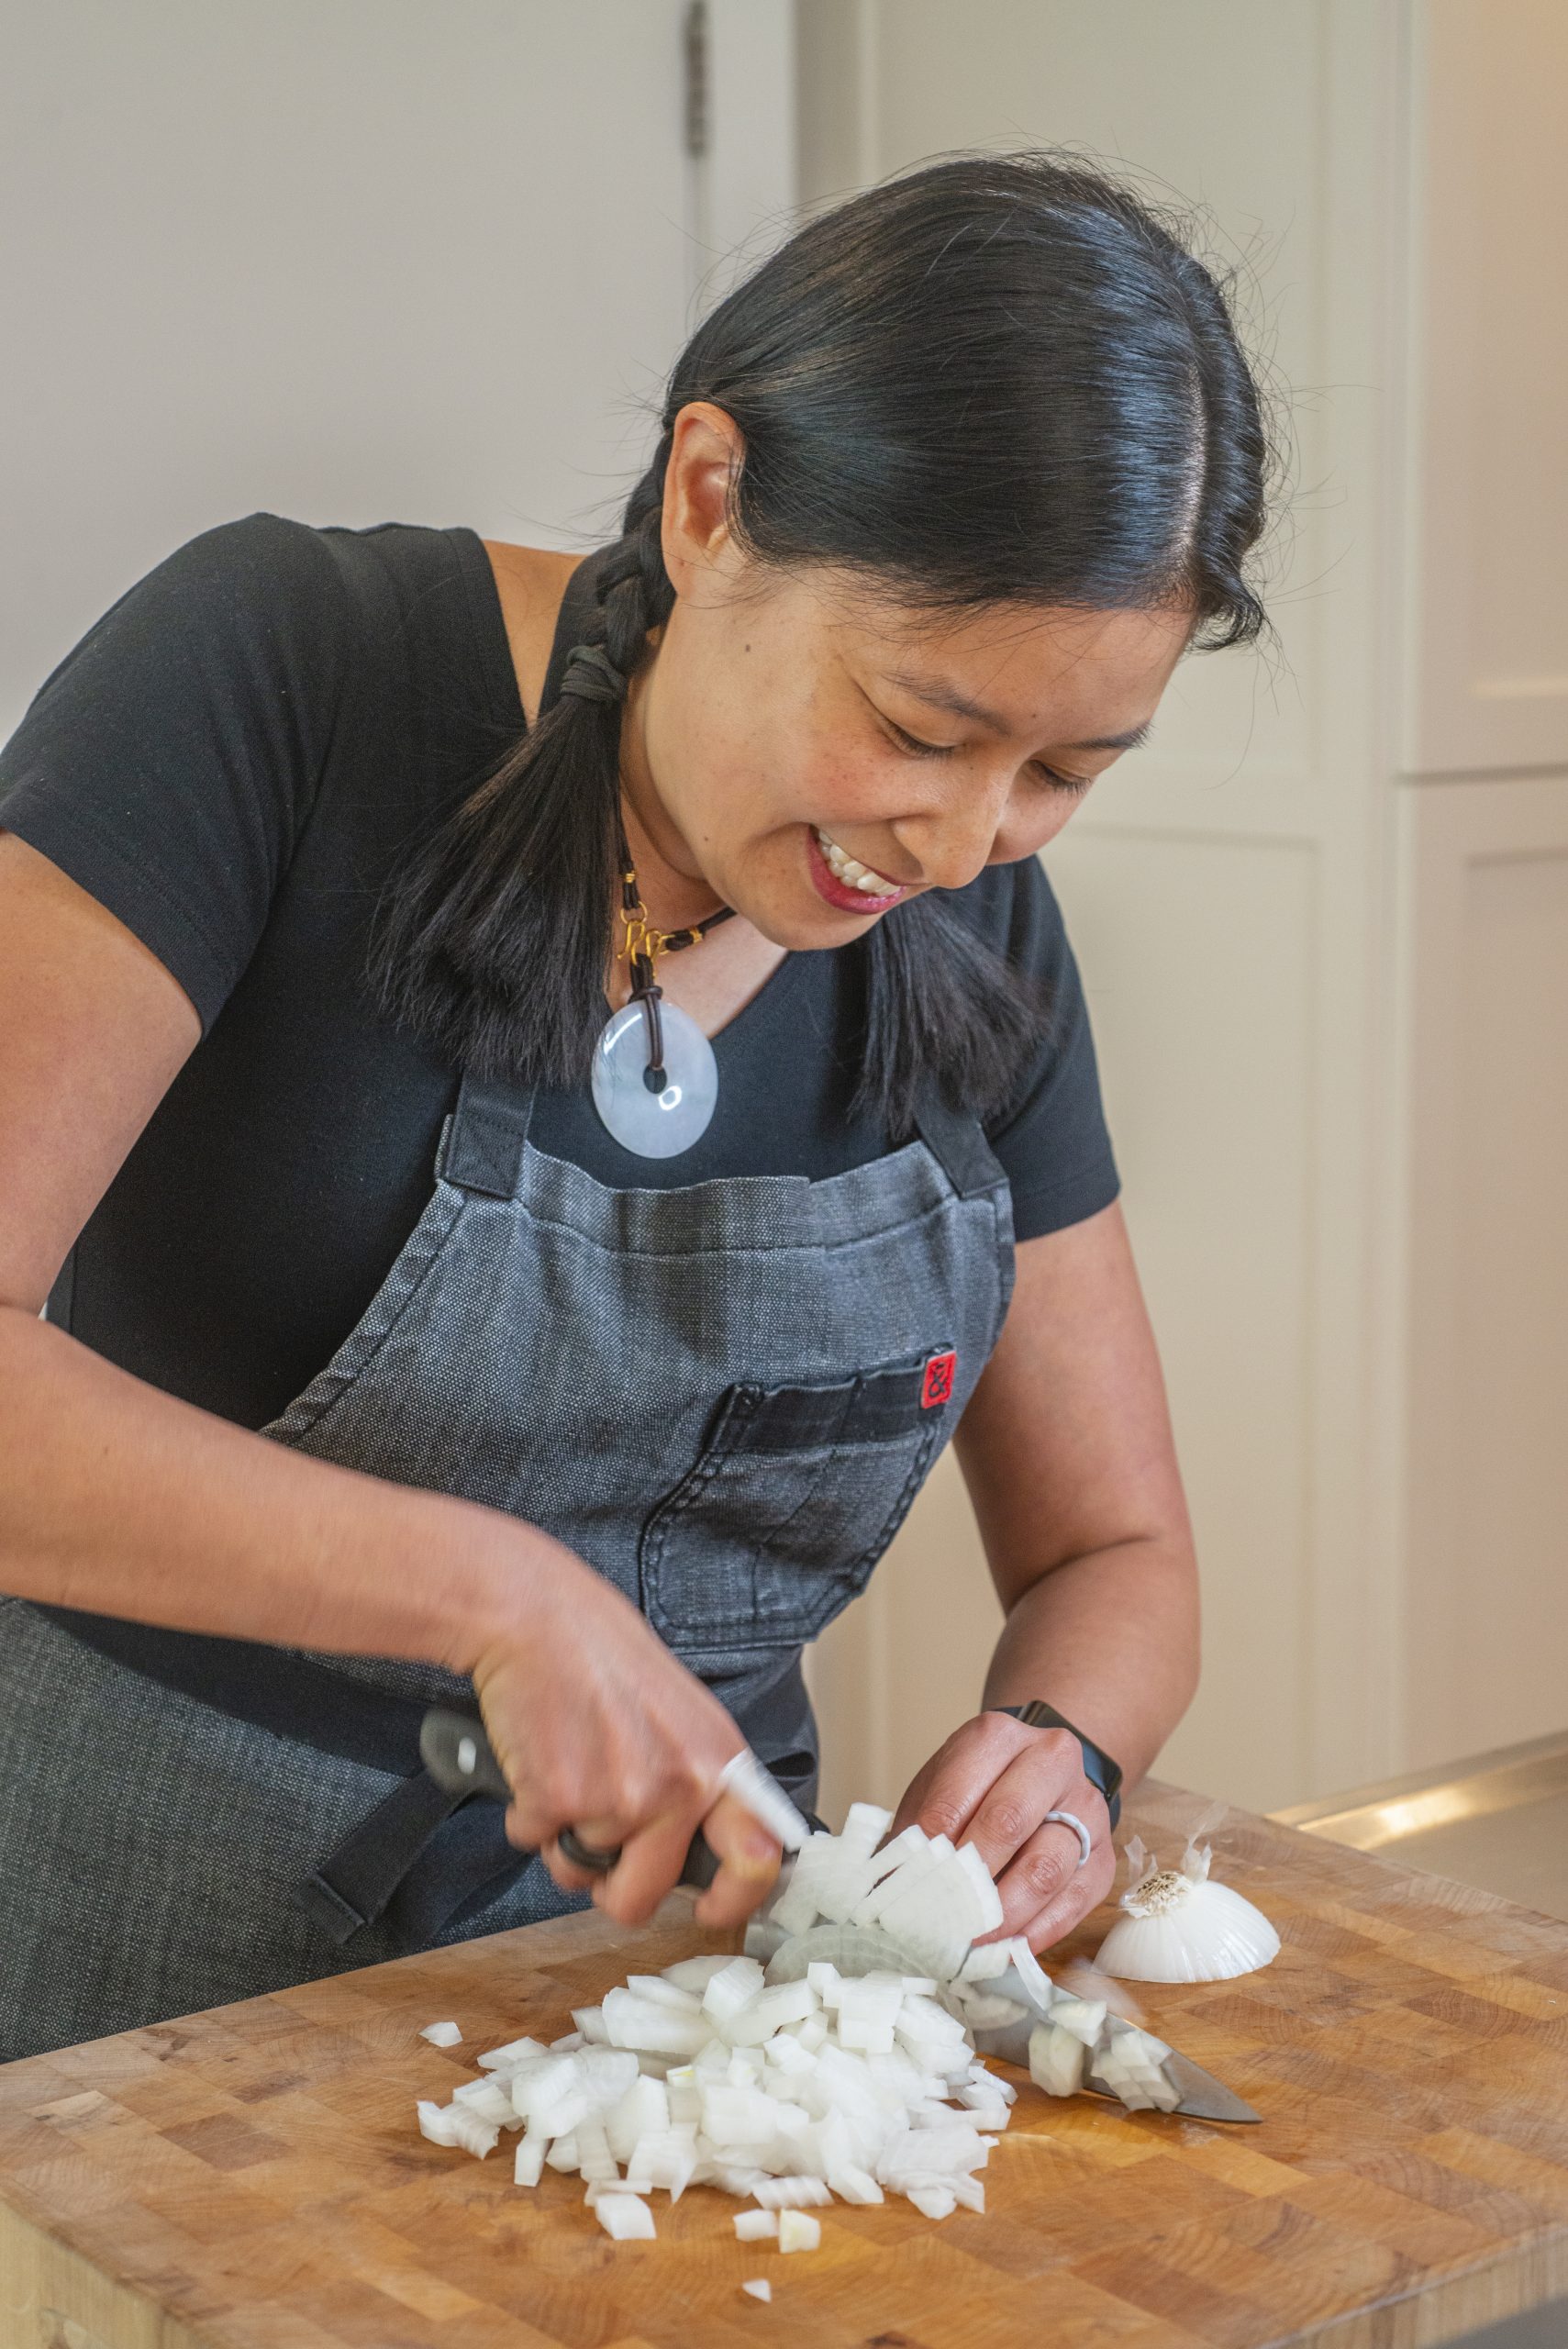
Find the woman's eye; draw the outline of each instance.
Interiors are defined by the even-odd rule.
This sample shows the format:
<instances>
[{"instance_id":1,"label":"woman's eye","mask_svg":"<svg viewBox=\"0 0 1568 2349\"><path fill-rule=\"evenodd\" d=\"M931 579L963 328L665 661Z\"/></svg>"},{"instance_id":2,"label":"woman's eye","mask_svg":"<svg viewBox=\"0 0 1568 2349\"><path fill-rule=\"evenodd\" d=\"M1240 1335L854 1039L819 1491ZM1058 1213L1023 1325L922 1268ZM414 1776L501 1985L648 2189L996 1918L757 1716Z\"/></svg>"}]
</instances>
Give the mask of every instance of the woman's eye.
<instances>
[{"instance_id":1,"label":"woman's eye","mask_svg":"<svg viewBox=\"0 0 1568 2349\"><path fill-rule=\"evenodd\" d=\"M960 746L932 744L914 736L889 718L884 717L883 722L897 748L910 755L926 758L951 757ZM1044 764L1038 764L1032 769L1037 777L1053 790L1079 797L1088 791L1095 777L1071 774Z\"/></svg>"},{"instance_id":2,"label":"woman's eye","mask_svg":"<svg viewBox=\"0 0 1568 2349\"><path fill-rule=\"evenodd\" d=\"M884 722L898 748L912 755L933 758L951 756L957 745L934 745L915 737L890 718L884 718Z\"/></svg>"},{"instance_id":3,"label":"woman's eye","mask_svg":"<svg viewBox=\"0 0 1568 2349\"><path fill-rule=\"evenodd\" d=\"M1095 778L1091 776L1078 776L1070 774L1045 765L1036 767L1036 774L1053 789L1065 792L1074 796L1080 796L1089 789Z\"/></svg>"}]
</instances>

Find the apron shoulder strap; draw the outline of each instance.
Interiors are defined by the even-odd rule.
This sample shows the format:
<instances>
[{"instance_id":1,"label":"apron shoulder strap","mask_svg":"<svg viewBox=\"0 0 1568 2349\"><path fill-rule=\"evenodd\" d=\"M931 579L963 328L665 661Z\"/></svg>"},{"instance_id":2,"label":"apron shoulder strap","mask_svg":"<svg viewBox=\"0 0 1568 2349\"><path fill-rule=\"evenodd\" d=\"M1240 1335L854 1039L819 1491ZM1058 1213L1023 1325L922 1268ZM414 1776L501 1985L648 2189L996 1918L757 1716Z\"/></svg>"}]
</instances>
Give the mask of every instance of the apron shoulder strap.
<instances>
[{"instance_id":1,"label":"apron shoulder strap","mask_svg":"<svg viewBox=\"0 0 1568 2349\"><path fill-rule=\"evenodd\" d=\"M934 1084L923 1087L916 1112L917 1130L962 1197L974 1197L1006 1184L1006 1174L992 1150L978 1119L972 1113L952 1109Z\"/></svg>"},{"instance_id":2,"label":"apron shoulder strap","mask_svg":"<svg viewBox=\"0 0 1568 2349\"><path fill-rule=\"evenodd\" d=\"M512 1199L520 1187L522 1163L534 1100L533 1089L480 1081L465 1071L442 1149L439 1172L447 1183L495 1198Z\"/></svg>"}]
</instances>

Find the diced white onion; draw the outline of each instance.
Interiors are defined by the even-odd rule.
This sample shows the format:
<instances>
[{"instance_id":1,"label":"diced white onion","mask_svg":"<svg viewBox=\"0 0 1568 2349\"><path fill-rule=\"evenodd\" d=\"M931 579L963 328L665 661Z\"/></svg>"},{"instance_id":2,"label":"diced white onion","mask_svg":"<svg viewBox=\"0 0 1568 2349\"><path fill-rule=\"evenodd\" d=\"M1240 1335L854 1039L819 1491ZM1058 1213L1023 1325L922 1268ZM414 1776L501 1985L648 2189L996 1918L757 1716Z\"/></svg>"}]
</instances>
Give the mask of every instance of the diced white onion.
<instances>
[{"instance_id":1,"label":"diced white onion","mask_svg":"<svg viewBox=\"0 0 1568 2349\"><path fill-rule=\"evenodd\" d=\"M1047 2094L1062 2098L1077 2093L1084 2082L1087 2051L1079 2038L1052 2021L1036 2025L1029 2037L1029 2060L1031 2079Z\"/></svg>"},{"instance_id":2,"label":"diced white onion","mask_svg":"<svg viewBox=\"0 0 1568 2349\"><path fill-rule=\"evenodd\" d=\"M731 1960L709 1978L701 1999L701 2009L710 2020L709 2026L721 2025L746 2007L763 1990L765 1978L762 1966L752 1959L742 1956Z\"/></svg>"},{"instance_id":3,"label":"diced white onion","mask_svg":"<svg viewBox=\"0 0 1568 2349\"><path fill-rule=\"evenodd\" d=\"M908 2195L910 2201L929 2219L939 2221L950 2216L956 2206L956 2194L950 2186L911 2187Z\"/></svg>"},{"instance_id":4,"label":"diced white onion","mask_svg":"<svg viewBox=\"0 0 1568 2349\"><path fill-rule=\"evenodd\" d=\"M617 2241L656 2239L656 2230L653 2216L649 2205L635 2194L623 2191L599 2193L595 2201L595 2215L606 2232Z\"/></svg>"},{"instance_id":5,"label":"diced white onion","mask_svg":"<svg viewBox=\"0 0 1568 2349\"><path fill-rule=\"evenodd\" d=\"M476 2060L482 2069L511 2072L528 2061L541 2057L548 2052L543 2043L536 2040L525 2037L479 2054Z\"/></svg>"},{"instance_id":6,"label":"diced white onion","mask_svg":"<svg viewBox=\"0 0 1568 2349\"><path fill-rule=\"evenodd\" d=\"M418 2035L437 2047L446 2047L461 2043L463 2035L456 2021L443 2021L432 2023L423 2028Z\"/></svg>"},{"instance_id":7,"label":"diced white onion","mask_svg":"<svg viewBox=\"0 0 1568 2349\"><path fill-rule=\"evenodd\" d=\"M663 1979L693 1994L699 2002L709 1980L732 1961L726 1954L703 1954L680 1961L663 1970Z\"/></svg>"},{"instance_id":8,"label":"diced white onion","mask_svg":"<svg viewBox=\"0 0 1568 2349\"><path fill-rule=\"evenodd\" d=\"M769 1958L707 1954L628 1979L572 2016L575 2028L549 2045L525 2036L487 2051L449 2103L419 2102L417 2126L431 2143L484 2158L506 2129L521 2130L513 2168L518 2187L538 2188L546 2168L578 2174L603 2228L618 2241L654 2235L647 2196L705 2183L759 2207L735 2215L738 2241L778 2240L781 2251L817 2247L821 2228L810 2212L833 2201L870 2207L896 2192L932 2220L985 2208L981 2173L1018 2093L977 2055L971 2032L1040 2014L1029 2045L1032 2077L1051 2095L1105 2086L1131 2109L1172 2109L1179 2099L1164 2071L1164 2043L1108 2015L1102 1998L1055 1988L1021 1938L974 1945L999 1922L1000 1903L974 1849L910 1828L878 1850L887 1815L857 1805L842 1837L812 1836L762 1939ZM424 2031L436 2044L455 2044L459 2027L445 2022ZM775 1922L786 1915L797 1930L781 1939Z\"/></svg>"}]
</instances>

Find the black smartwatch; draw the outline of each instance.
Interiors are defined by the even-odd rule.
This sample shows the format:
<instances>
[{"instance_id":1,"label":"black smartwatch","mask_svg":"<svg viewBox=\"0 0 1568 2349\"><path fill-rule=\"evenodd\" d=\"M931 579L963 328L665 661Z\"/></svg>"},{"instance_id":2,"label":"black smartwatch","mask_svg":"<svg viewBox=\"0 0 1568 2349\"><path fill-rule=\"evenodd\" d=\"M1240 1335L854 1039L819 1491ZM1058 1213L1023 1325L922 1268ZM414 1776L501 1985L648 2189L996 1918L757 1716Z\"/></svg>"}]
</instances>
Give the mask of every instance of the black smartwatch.
<instances>
[{"instance_id":1,"label":"black smartwatch","mask_svg":"<svg viewBox=\"0 0 1568 2349\"><path fill-rule=\"evenodd\" d=\"M1113 1829L1118 1823L1121 1809L1119 1791L1123 1775L1119 1765L1057 1709L1042 1700L1033 1700L1021 1706L1001 1705L988 1707L984 1709L1006 1714L1031 1726L1057 1726L1065 1729L1077 1738L1083 1750L1084 1775L1105 1798Z\"/></svg>"}]
</instances>

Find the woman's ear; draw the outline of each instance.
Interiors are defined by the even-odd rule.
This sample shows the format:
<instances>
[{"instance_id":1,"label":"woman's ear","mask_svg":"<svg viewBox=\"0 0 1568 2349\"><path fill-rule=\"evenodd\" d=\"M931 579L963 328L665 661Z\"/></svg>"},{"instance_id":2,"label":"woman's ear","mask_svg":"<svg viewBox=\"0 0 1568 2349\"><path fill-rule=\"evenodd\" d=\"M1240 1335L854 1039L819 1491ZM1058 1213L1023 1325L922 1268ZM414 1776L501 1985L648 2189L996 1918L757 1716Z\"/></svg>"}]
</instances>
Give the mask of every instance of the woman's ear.
<instances>
[{"instance_id":1,"label":"woman's ear","mask_svg":"<svg viewBox=\"0 0 1568 2349\"><path fill-rule=\"evenodd\" d=\"M672 448L665 473L662 521L662 544L666 572L678 596L688 596L715 577L737 576L744 562L728 523L730 493L744 462L745 444L740 427L724 409L707 401L688 403L678 411L672 429Z\"/></svg>"}]
</instances>

